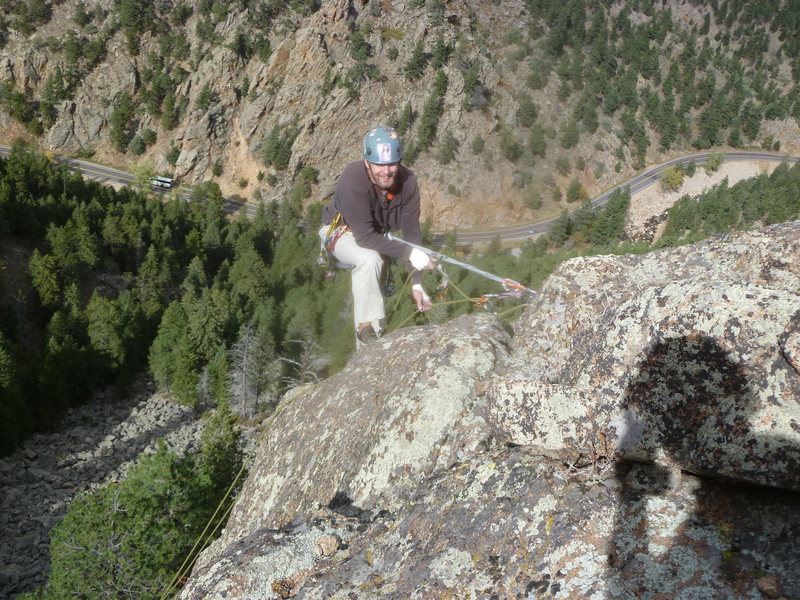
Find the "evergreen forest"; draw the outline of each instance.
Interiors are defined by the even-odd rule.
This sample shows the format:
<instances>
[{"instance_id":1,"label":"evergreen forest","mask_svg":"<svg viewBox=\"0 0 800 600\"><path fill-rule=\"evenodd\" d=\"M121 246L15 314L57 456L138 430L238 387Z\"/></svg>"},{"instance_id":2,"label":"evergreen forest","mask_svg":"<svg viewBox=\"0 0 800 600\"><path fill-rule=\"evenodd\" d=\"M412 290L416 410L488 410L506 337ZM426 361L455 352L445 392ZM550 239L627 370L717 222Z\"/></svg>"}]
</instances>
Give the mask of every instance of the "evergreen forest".
<instances>
[{"instance_id":1,"label":"evergreen forest","mask_svg":"<svg viewBox=\"0 0 800 600\"><path fill-rule=\"evenodd\" d=\"M470 11L504 4L413 0L406 3L427 29L423 40L386 24L388 1L364 0L349 26L348 51L319 83L317 105L301 109L247 149L264 165L249 201L259 207L255 217L225 213L219 175L236 167L215 159L188 200L154 193L146 184L114 189L78 175L36 148L80 94L82 82L110 60L111 41L120 39L138 73L130 90L111 98L105 144L124 160L162 160L173 167L184 149L174 142L175 133L230 99L222 112L227 120L258 101L266 106L288 83L277 79L259 87L250 82L246 66L271 61L274 47L323 7L319 0L115 0L109 3L74 2L64 35L39 35L66 4L58 0L0 0L0 51L19 38L31 39L48 57L47 71L23 85L9 77L0 81L0 110L26 134L0 162L0 457L9 455L35 433L56 429L69 410L110 389L123 399L136 379L151 377L159 391L190 407L206 425L198 454L179 455L164 448L143 456L124 481L77 496L50 538L51 566L47 587L23 595L23 599L167 598L197 553L224 522L246 469L240 426L265 423L286 391L338 373L355 351L349 273L318 262L320 210L318 175L325 158L306 153L305 164L292 163L293 149L310 116L318 117L338 87L355 104L369 87L394 77L410 90L408 101L382 115L407 141L406 162L437 174L429 180L458 200L458 170L513 165L513 201L560 215L551 230L512 252L498 240L484 246L460 247L454 233L435 234L425 224L425 245L536 290L560 263L573 257L607 253L642 253L736 231L800 218L800 165L783 164L770 173L729 186L726 181L698 197L685 196L671 207L663 235L653 243L625 239L624 226L631 199L627 188L618 189L601 209L592 206L582 182L687 151L714 149L721 152L702 166L689 162L664 172L660 185L673 190L697 168L717 169L727 148L782 150L776 131L800 123L800 3L796 0L689 0L680 5L660 0L523 0L524 15L513 29L494 32ZM387 330L447 321L461 314L488 309L513 322L526 305L513 298L483 305L482 296L500 291L497 285L471 272L447 265L448 291L439 290L440 273L423 274L435 307L424 315L413 309L406 265L390 264ZM218 82L192 80L217 53L233 53L241 69L233 95ZM493 126L466 131L439 126L453 112ZM470 35L465 36L452 20L455 5ZM79 154L85 158L104 149L86 146Z\"/></svg>"},{"instance_id":2,"label":"evergreen forest","mask_svg":"<svg viewBox=\"0 0 800 600\"><path fill-rule=\"evenodd\" d=\"M201 413L224 402L238 418L250 419L270 411L285 390L336 373L354 350L348 272L318 265L321 202L312 202L303 208L310 186L300 184L282 203L261 204L256 218L226 217L218 187L212 183L197 185L188 203L173 195L168 201L146 189L114 189L83 178L19 142L8 159L0 159L0 234L3 262L0 272L0 452L6 456L35 431L48 431L73 406L88 400L96 389L113 385L122 394L134 377L148 371L158 387ZM621 240L630 197L623 187L599 210L585 200L580 208L562 214L548 235L526 243L515 257L498 241L473 251L458 247L453 234L441 236L441 252L466 259L478 267L536 288L560 260L585 253L647 251L651 245ZM723 183L697 199L684 198L673 206L665 234L653 247L679 244L734 230L798 217L797 168L784 163L773 172L729 187ZM389 283L397 290L386 302L390 312L388 328L428 322L441 322L474 309L474 300L497 289L477 274L448 266L451 297L426 314L416 314L408 296L408 275L403 265L392 264ZM426 273L426 287L433 291L440 282L438 273ZM697 167L689 163L680 169L691 172Z\"/></svg>"},{"instance_id":3,"label":"evergreen forest","mask_svg":"<svg viewBox=\"0 0 800 600\"><path fill-rule=\"evenodd\" d=\"M331 374L344 366L354 347L349 302L349 276L343 271L332 273L317 263L320 202L301 208L308 189L298 188L282 203L262 206L254 219L224 216L221 194L214 184L197 186L189 203L174 197L167 201L147 190L113 189L85 179L19 142L8 159L0 159L0 239L3 257L25 255L28 261L3 264L0 273L0 423L4 455L32 433L54 427L69 408L87 400L100 386L114 386L122 394L132 379L148 371L160 388L202 414L209 411L200 455L179 456L164 449L143 458L123 482L78 497L52 535L49 586L30 594L29 598L85 597L122 598L134 586L138 598L159 598L175 586L174 575L212 524L219 525L234 497L244 466L237 422L258 421L270 413L284 390ZM630 196L626 187L616 191L601 210L587 202L573 213L565 212L547 235L525 243L516 257L498 241L465 254L452 234L443 236L442 250L486 270L508 276L536 288L562 260L587 254L639 252L696 241L704 237L800 217L800 165L782 164L771 173L729 186L724 182L699 198L683 197L670 211L665 235L653 245L622 240ZM471 272L450 269L451 297L438 299L432 312L419 315L408 298L407 275L402 265L393 265L391 277L398 289L390 300L389 329L416 323L440 322L476 309L476 302L493 284ZM500 314L512 320L525 305L511 302ZM426 274L429 290L437 285L436 274ZM689 173L697 167L687 163L680 171Z\"/></svg>"}]
</instances>

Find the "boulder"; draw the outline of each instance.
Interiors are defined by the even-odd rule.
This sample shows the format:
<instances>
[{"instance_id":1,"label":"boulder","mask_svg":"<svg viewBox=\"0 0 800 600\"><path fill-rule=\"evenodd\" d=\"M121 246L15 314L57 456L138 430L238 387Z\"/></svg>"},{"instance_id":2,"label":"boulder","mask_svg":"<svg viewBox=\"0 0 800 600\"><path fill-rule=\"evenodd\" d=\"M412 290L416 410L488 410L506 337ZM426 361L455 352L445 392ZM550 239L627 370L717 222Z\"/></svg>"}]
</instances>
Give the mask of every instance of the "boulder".
<instances>
[{"instance_id":1,"label":"boulder","mask_svg":"<svg viewBox=\"0 0 800 600\"><path fill-rule=\"evenodd\" d=\"M341 373L316 385L297 388L284 398L271 419L257 449L257 455L222 536L200 559L205 564L222 553L226 546L257 529L282 527L322 505L354 505L363 510L392 509L402 490L451 465L490 441L483 419L473 411L478 394L505 353L510 334L489 314L476 317L462 317L443 326L408 328L388 335L357 354Z\"/></svg>"},{"instance_id":2,"label":"boulder","mask_svg":"<svg viewBox=\"0 0 800 600\"><path fill-rule=\"evenodd\" d=\"M644 256L607 256L569 261L555 273L517 330L509 366L495 374L490 388L487 417L501 440L550 450L612 455L623 460L656 461L696 473L800 491L800 374L795 364L800 315L800 238L796 221L755 232L733 235L685 248L657 252Z\"/></svg>"},{"instance_id":3,"label":"boulder","mask_svg":"<svg viewBox=\"0 0 800 600\"><path fill-rule=\"evenodd\" d=\"M199 559L179 599L266 598L330 599L539 598L588 599L792 597L800 596L800 497L798 493L798 356L800 223L790 223L642 256L580 258L560 267L516 326L513 339L490 314L464 316L448 324L397 331L355 355L340 376L295 390L284 398L265 432L248 477L223 534ZM316 536L336 539L328 554L310 552Z\"/></svg>"}]
</instances>

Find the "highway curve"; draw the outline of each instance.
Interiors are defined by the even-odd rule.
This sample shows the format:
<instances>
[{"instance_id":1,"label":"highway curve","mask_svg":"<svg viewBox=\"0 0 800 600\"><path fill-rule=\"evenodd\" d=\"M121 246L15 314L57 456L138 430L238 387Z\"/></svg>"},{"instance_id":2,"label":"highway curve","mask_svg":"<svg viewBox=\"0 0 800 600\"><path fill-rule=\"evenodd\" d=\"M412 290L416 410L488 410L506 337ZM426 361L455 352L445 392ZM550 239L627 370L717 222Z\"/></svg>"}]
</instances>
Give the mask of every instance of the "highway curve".
<instances>
[{"instance_id":1,"label":"highway curve","mask_svg":"<svg viewBox=\"0 0 800 600\"><path fill-rule=\"evenodd\" d=\"M664 163L650 168L628 180L604 192L591 200L592 206L597 207L604 205L613 192L620 188L629 187L632 195L660 181L660 175L667 168L693 161L698 167L718 152L701 152L674 158ZM519 225L491 230L467 232L455 232L459 243L467 244L488 242L499 236L502 241L520 240L536 236L547 232L559 217L555 217L536 223ZM131 185L135 182L135 176L127 172L82 160L55 155L53 160L83 174L85 176L108 184ZM721 152L724 161L768 161L797 163L800 158L775 153L740 151ZM224 211L233 214L245 210L249 216L254 216L257 210L257 206L229 198L225 200ZM169 189L158 188L154 186L151 191L167 195L174 193L188 201L192 192L186 188ZM0 145L0 156L7 157L10 152L10 147ZM435 234L435 240L439 240L443 234Z\"/></svg>"}]
</instances>

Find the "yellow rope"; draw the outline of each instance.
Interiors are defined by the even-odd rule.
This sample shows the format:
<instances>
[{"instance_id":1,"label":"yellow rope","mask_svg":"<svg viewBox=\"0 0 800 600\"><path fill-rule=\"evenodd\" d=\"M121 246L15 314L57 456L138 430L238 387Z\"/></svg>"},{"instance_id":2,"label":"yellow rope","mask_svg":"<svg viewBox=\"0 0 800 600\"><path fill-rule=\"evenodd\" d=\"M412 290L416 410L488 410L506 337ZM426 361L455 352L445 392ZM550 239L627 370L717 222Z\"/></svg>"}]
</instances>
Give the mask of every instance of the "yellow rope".
<instances>
[{"instance_id":1,"label":"yellow rope","mask_svg":"<svg viewBox=\"0 0 800 600\"><path fill-rule=\"evenodd\" d=\"M400 300L403 296L402 294L407 287L411 276L411 272L409 271L401 288L397 293L397 298L387 318L387 325L389 319L394 313L399 305Z\"/></svg>"},{"instance_id":2,"label":"yellow rope","mask_svg":"<svg viewBox=\"0 0 800 600\"><path fill-rule=\"evenodd\" d=\"M264 428L259 435L239 470L220 501L211 517L161 597L160 600L165 600L176 587L183 578L187 576L199 554L213 538L223 523L225 523L232 510L234 504L230 503L209 533L209 529L226 501L230 496L246 469L265 434L268 432L277 416L294 400L290 399L283 403L273 412ZM467 296L454 282L449 281L448 285L452 286L464 299L433 303L431 308L467 302L476 303L480 299ZM409 272L386 321L395 313L402 297L402 293L408 286L410 279L411 273ZM401 329L409 320L417 315L421 311L413 312L396 327L391 330ZM522 303L498 314L498 318L527 304Z\"/></svg>"},{"instance_id":3,"label":"yellow rope","mask_svg":"<svg viewBox=\"0 0 800 600\"><path fill-rule=\"evenodd\" d=\"M526 307L530 304L527 303L521 303L497 314L498 318L502 318L503 316L521 308Z\"/></svg>"},{"instance_id":4,"label":"yellow rope","mask_svg":"<svg viewBox=\"0 0 800 600\"><path fill-rule=\"evenodd\" d=\"M160 597L160 600L166 600L182 579L187 576L199 554L213 538L219 528L226 520L233 508L233 502L229 505L209 534L206 534L226 501L245 471L265 434L271 427L276 417L291 403L293 399L289 399L277 407L270 417L264 428L260 433L247 457L242 461L242 465L204 528L168 586Z\"/></svg>"}]
</instances>

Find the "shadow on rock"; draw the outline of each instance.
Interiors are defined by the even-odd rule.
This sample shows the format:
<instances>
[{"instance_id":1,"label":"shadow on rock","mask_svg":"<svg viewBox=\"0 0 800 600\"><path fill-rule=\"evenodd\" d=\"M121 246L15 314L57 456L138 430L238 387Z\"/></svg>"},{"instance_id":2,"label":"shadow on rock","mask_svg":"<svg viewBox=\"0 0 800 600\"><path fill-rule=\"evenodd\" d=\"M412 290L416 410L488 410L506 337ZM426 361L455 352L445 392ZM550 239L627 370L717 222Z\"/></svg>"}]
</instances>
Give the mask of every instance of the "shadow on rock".
<instances>
[{"instance_id":1,"label":"shadow on rock","mask_svg":"<svg viewBox=\"0 0 800 600\"><path fill-rule=\"evenodd\" d=\"M737 482L737 471L751 472L759 463L777 461L785 463L786 478L772 477L777 487L790 487L797 472L797 451L786 438L754 433L751 423L760 401L748 381L746 369L728 355L713 339L700 336L662 339L651 347L628 386L623 406L630 421L620 440L620 448L635 451L638 442L645 437L656 440L656 448L649 448L642 460L653 459L655 463L618 462L615 469L619 499L616 520L608 555L610 579L607 585L613 598L745 597L800 598L800 560L788 546L782 552L779 540L796 540L800 534L800 500L796 492Z\"/></svg>"}]
</instances>

